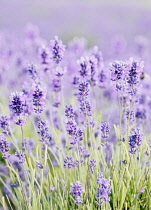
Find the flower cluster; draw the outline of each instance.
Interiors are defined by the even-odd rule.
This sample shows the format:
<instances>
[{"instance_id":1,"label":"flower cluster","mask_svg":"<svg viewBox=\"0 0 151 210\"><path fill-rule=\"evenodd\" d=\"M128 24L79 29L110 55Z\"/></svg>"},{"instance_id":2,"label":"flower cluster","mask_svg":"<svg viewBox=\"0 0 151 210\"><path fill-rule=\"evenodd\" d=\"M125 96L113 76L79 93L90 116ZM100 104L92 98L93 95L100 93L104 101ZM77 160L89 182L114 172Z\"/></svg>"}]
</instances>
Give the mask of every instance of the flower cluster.
<instances>
[{"instance_id":1,"label":"flower cluster","mask_svg":"<svg viewBox=\"0 0 151 210\"><path fill-rule=\"evenodd\" d=\"M56 35L55 38L55 39L50 41L50 45L51 55L50 54L52 61L53 59L54 63L59 64L63 58L64 56L65 49L65 45L63 45L61 39L60 41Z\"/></svg>"},{"instance_id":2,"label":"flower cluster","mask_svg":"<svg viewBox=\"0 0 151 210\"><path fill-rule=\"evenodd\" d=\"M0 150L3 154L2 158L6 159L10 156L6 153L8 153L10 149L9 148L10 144L5 138L3 133L1 133L0 136Z\"/></svg>"},{"instance_id":3,"label":"flower cluster","mask_svg":"<svg viewBox=\"0 0 151 210\"><path fill-rule=\"evenodd\" d=\"M142 145L141 144L141 143L143 139L143 135L140 130L139 128L134 128L136 129L132 129L131 134L131 136L129 136L129 144L130 148L129 152L132 154L135 154L137 150L137 147Z\"/></svg>"},{"instance_id":4,"label":"flower cluster","mask_svg":"<svg viewBox=\"0 0 151 210\"><path fill-rule=\"evenodd\" d=\"M109 122L105 122L101 123L100 129L101 131L101 137L104 138L108 138L110 130L110 126Z\"/></svg>"},{"instance_id":5,"label":"flower cluster","mask_svg":"<svg viewBox=\"0 0 151 210\"><path fill-rule=\"evenodd\" d=\"M54 143L53 138L50 132L49 131L48 125L46 121L42 120L39 116L37 123L37 128L39 129L37 133L41 136L41 137L40 141L49 146L52 146Z\"/></svg>"},{"instance_id":6,"label":"flower cluster","mask_svg":"<svg viewBox=\"0 0 151 210\"><path fill-rule=\"evenodd\" d=\"M9 123L10 118L7 116L0 116L0 127L2 131L2 133L7 134L7 136L10 132Z\"/></svg>"},{"instance_id":7,"label":"flower cluster","mask_svg":"<svg viewBox=\"0 0 151 210\"><path fill-rule=\"evenodd\" d=\"M92 159L91 161L90 159L89 168L89 169L91 173L94 173L94 169L96 166L96 160Z\"/></svg>"},{"instance_id":8,"label":"flower cluster","mask_svg":"<svg viewBox=\"0 0 151 210\"><path fill-rule=\"evenodd\" d=\"M24 163L25 161L25 154L20 150L21 151L17 151L16 150L15 155L18 159L19 164L20 163Z\"/></svg>"},{"instance_id":9,"label":"flower cluster","mask_svg":"<svg viewBox=\"0 0 151 210\"><path fill-rule=\"evenodd\" d=\"M110 179L108 180L103 177L102 173L99 173L97 179L97 184L101 185L97 188L96 197L96 198L99 200L95 202L97 203L95 204L100 205L104 202L106 202L110 201L110 199L109 195L111 192L111 183L110 185L111 180Z\"/></svg>"},{"instance_id":10,"label":"flower cluster","mask_svg":"<svg viewBox=\"0 0 151 210\"><path fill-rule=\"evenodd\" d=\"M72 193L75 198L75 203L78 204L82 203L82 197L81 199L82 195L82 192L84 192L84 190L80 181L76 181L75 183L70 183L70 193Z\"/></svg>"},{"instance_id":11,"label":"flower cluster","mask_svg":"<svg viewBox=\"0 0 151 210\"><path fill-rule=\"evenodd\" d=\"M46 90L45 90L39 86L35 85L34 86L31 92L32 96L32 104L34 112L39 114L40 113L44 110L45 102L46 94Z\"/></svg>"}]
</instances>

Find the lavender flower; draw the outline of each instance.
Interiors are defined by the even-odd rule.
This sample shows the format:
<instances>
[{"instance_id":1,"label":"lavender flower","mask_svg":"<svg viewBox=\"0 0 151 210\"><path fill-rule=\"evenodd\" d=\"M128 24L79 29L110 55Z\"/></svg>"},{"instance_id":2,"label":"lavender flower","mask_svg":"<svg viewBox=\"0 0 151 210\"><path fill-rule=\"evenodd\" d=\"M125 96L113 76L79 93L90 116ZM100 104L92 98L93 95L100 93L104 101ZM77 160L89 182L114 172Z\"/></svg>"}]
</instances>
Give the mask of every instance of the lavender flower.
<instances>
[{"instance_id":1,"label":"lavender flower","mask_svg":"<svg viewBox=\"0 0 151 210\"><path fill-rule=\"evenodd\" d=\"M32 96L32 103L34 111L34 112L39 114L40 113L43 111L45 104L46 92L47 91L43 89L39 86L35 85L32 91L31 90Z\"/></svg>"},{"instance_id":2,"label":"lavender flower","mask_svg":"<svg viewBox=\"0 0 151 210\"><path fill-rule=\"evenodd\" d=\"M9 99L9 105L10 109L14 115L19 116L23 113L24 113L25 107L25 102L22 92L15 92L17 93L12 93Z\"/></svg>"},{"instance_id":3,"label":"lavender flower","mask_svg":"<svg viewBox=\"0 0 151 210\"><path fill-rule=\"evenodd\" d=\"M107 122L103 122L102 124L101 122L100 131L101 129L101 134L102 138L108 138L110 130L110 124Z\"/></svg>"},{"instance_id":4,"label":"lavender flower","mask_svg":"<svg viewBox=\"0 0 151 210\"><path fill-rule=\"evenodd\" d=\"M81 181L77 181L74 183L70 183L70 193L72 193L75 198L75 203L78 203L76 204L82 203L82 197L81 199L82 193L83 191L84 193L84 190L80 182Z\"/></svg>"},{"instance_id":5,"label":"lavender flower","mask_svg":"<svg viewBox=\"0 0 151 210\"><path fill-rule=\"evenodd\" d=\"M79 96L83 97L87 97L88 96L89 88L89 84L87 82L83 82L79 84Z\"/></svg>"},{"instance_id":6,"label":"lavender flower","mask_svg":"<svg viewBox=\"0 0 151 210\"><path fill-rule=\"evenodd\" d=\"M89 168L89 169L91 173L94 173L94 169L96 166L96 160L92 159L91 161L90 159Z\"/></svg>"},{"instance_id":7,"label":"lavender flower","mask_svg":"<svg viewBox=\"0 0 151 210\"><path fill-rule=\"evenodd\" d=\"M35 146L35 142L34 139L30 138L26 138L28 139L24 139L22 143L22 150L26 150L30 152L30 151L34 150Z\"/></svg>"},{"instance_id":8,"label":"lavender flower","mask_svg":"<svg viewBox=\"0 0 151 210\"><path fill-rule=\"evenodd\" d=\"M131 134L131 136L129 136L129 144L130 148L129 152L132 154L135 154L137 150L137 147L140 146L143 139L143 134L141 133L139 128L134 128L136 129L132 129Z\"/></svg>"},{"instance_id":9,"label":"lavender flower","mask_svg":"<svg viewBox=\"0 0 151 210\"><path fill-rule=\"evenodd\" d=\"M54 63L59 64L63 58L64 56L65 49L65 45L63 45L61 39L60 41L56 35L55 38L55 39L50 41L51 58L54 62Z\"/></svg>"},{"instance_id":10,"label":"lavender flower","mask_svg":"<svg viewBox=\"0 0 151 210\"><path fill-rule=\"evenodd\" d=\"M55 189L56 188L52 185L50 185L50 192L53 192Z\"/></svg>"},{"instance_id":11,"label":"lavender flower","mask_svg":"<svg viewBox=\"0 0 151 210\"><path fill-rule=\"evenodd\" d=\"M17 151L16 150L15 155L18 159L20 164L21 163L24 163L25 161L25 156L23 152L21 151Z\"/></svg>"},{"instance_id":12,"label":"lavender flower","mask_svg":"<svg viewBox=\"0 0 151 210\"><path fill-rule=\"evenodd\" d=\"M128 64L128 73L126 78L127 84L127 90L130 95L136 95L137 91L138 93L138 89L139 85L138 87L140 80L140 76L143 70L144 64L141 60L141 63L140 61L136 61L132 58L130 58Z\"/></svg>"},{"instance_id":13,"label":"lavender flower","mask_svg":"<svg viewBox=\"0 0 151 210\"><path fill-rule=\"evenodd\" d=\"M2 158L6 159L10 156L6 153L11 149L9 149L10 143L7 141L6 140L3 133L1 133L0 136L0 150L3 154Z\"/></svg>"},{"instance_id":14,"label":"lavender flower","mask_svg":"<svg viewBox=\"0 0 151 210\"><path fill-rule=\"evenodd\" d=\"M65 116L70 119L73 119L75 115L73 109L72 105L66 105L65 110Z\"/></svg>"},{"instance_id":15,"label":"lavender flower","mask_svg":"<svg viewBox=\"0 0 151 210\"><path fill-rule=\"evenodd\" d=\"M53 91L56 92L60 92L61 90L61 80L59 79L53 79L52 82Z\"/></svg>"},{"instance_id":16,"label":"lavender flower","mask_svg":"<svg viewBox=\"0 0 151 210\"><path fill-rule=\"evenodd\" d=\"M84 78L88 79L89 77L90 79L91 70L90 61L89 63L89 58L88 57L84 58L85 57L81 57L81 59L76 62L79 64L80 68L79 72L81 77Z\"/></svg>"},{"instance_id":17,"label":"lavender flower","mask_svg":"<svg viewBox=\"0 0 151 210\"><path fill-rule=\"evenodd\" d=\"M111 69L110 68L111 74L111 80L113 81L117 81L123 78L125 71L126 66L126 62L120 61L115 61L112 63L110 63Z\"/></svg>"},{"instance_id":18,"label":"lavender flower","mask_svg":"<svg viewBox=\"0 0 151 210\"><path fill-rule=\"evenodd\" d=\"M94 46L92 54L97 60L97 67L99 68L103 68L104 67L103 58L102 52L99 50L98 46Z\"/></svg>"},{"instance_id":19,"label":"lavender flower","mask_svg":"<svg viewBox=\"0 0 151 210\"><path fill-rule=\"evenodd\" d=\"M36 161L36 166L41 169L45 168L44 167L41 163L38 162L40 161Z\"/></svg>"},{"instance_id":20,"label":"lavender flower","mask_svg":"<svg viewBox=\"0 0 151 210\"><path fill-rule=\"evenodd\" d=\"M104 202L106 202L110 201L109 195L111 192L111 187L110 183L111 181L110 179L108 180L104 178L103 177L102 173L99 173L97 179L97 184L101 185L97 188L96 197L96 198L100 200L95 202L97 203L95 204L100 205Z\"/></svg>"},{"instance_id":21,"label":"lavender flower","mask_svg":"<svg viewBox=\"0 0 151 210\"><path fill-rule=\"evenodd\" d=\"M45 121L40 118L38 118L37 126L39 130L38 133L41 137L42 138L38 141L40 141L44 143L49 146L52 146L54 143L53 138L50 132L49 131L48 125L46 121Z\"/></svg>"},{"instance_id":22,"label":"lavender flower","mask_svg":"<svg viewBox=\"0 0 151 210\"><path fill-rule=\"evenodd\" d=\"M45 65L49 64L50 54L48 50L49 49L44 46L42 46L39 50L39 55L41 62L41 64Z\"/></svg>"},{"instance_id":23,"label":"lavender flower","mask_svg":"<svg viewBox=\"0 0 151 210\"><path fill-rule=\"evenodd\" d=\"M11 119L7 116L1 116L0 119L0 128L1 128L3 133L8 135L10 133L9 124L9 119Z\"/></svg>"},{"instance_id":24,"label":"lavender flower","mask_svg":"<svg viewBox=\"0 0 151 210\"><path fill-rule=\"evenodd\" d=\"M39 82L37 70L37 67L33 64L28 64L28 65L27 69L26 69L29 74L30 75L32 80L36 83Z\"/></svg>"},{"instance_id":25,"label":"lavender flower","mask_svg":"<svg viewBox=\"0 0 151 210\"><path fill-rule=\"evenodd\" d=\"M71 156L66 156L66 158L64 160L64 168L68 168L69 169L73 167L74 167L74 158Z\"/></svg>"}]
</instances>

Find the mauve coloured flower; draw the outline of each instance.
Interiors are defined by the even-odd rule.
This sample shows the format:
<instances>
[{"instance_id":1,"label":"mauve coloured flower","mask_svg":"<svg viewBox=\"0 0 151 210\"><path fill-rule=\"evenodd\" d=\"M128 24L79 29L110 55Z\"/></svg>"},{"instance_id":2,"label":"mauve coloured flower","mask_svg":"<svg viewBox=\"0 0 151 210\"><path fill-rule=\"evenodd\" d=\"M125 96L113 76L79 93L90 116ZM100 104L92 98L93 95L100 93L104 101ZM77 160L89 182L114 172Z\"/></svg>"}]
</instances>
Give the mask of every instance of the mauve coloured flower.
<instances>
[{"instance_id":1,"label":"mauve coloured flower","mask_svg":"<svg viewBox=\"0 0 151 210\"><path fill-rule=\"evenodd\" d=\"M84 187L83 189L82 185L80 181L76 181L75 183L70 183L70 193L72 193L75 198L75 203L80 204L78 203L82 203L82 197L81 199L82 193L83 191L84 193Z\"/></svg>"},{"instance_id":2,"label":"mauve coloured flower","mask_svg":"<svg viewBox=\"0 0 151 210\"><path fill-rule=\"evenodd\" d=\"M0 135L0 150L3 154L3 155L5 158L6 160L7 154L6 153L10 150L9 146L10 148L10 143L6 140L4 135L2 132Z\"/></svg>"},{"instance_id":3,"label":"mauve coloured flower","mask_svg":"<svg viewBox=\"0 0 151 210\"><path fill-rule=\"evenodd\" d=\"M103 177L102 173L99 173L97 179L97 184L101 185L97 188L96 197L96 198L99 200L95 202L97 203L95 204L100 205L104 202L106 202L110 201L110 199L109 195L111 192L111 188L112 188L110 183L111 181L110 179L108 180Z\"/></svg>"},{"instance_id":4,"label":"mauve coloured flower","mask_svg":"<svg viewBox=\"0 0 151 210\"><path fill-rule=\"evenodd\" d=\"M20 164L21 163L24 163L25 161L25 154L20 150L21 151L17 151L16 150L15 155L18 159Z\"/></svg>"},{"instance_id":5,"label":"mauve coloured flower","mask_svg":"<svg viewBox=\"0 0 151 210\"><path fill-rule=\"evenodd\" d=\"M9 99L9 107L13 114L17 116L20 116L23 112L24 114L25 108L25 100L22 92L14 92L16 93L12 93Z\"/></svg>"},{"instance_id":6,"label":"mauve coloured flower","mask_svg":"<svg viewBox=\"0 0 151 210\"><path fill-rule=\"evenodd\" d=\"M3 133L7 135L11 134L10 133L9 122L10 118L7 116L0 116L0 127Z\"/></svg>"},{"instance_id":7,"label":"mauve coloured flower","mask_svg":"<svg viewBox=\"0 0 151 210\"><path fill-rule=\"evenodd\" d=\"M128 141L130 148L129 152L132 154L135 154L138 148L138 146L141 146L141 143L143 139L143 135L140 130L139 128L135 128L131 130L131 135L129 137L129 143Z\"/></svg>"},{"instance_id":8,"label":"mauve coloured flower","mask_svg":"<svg viewBox=\"0 0 151 210\"><path fill-rule=\"evenodd\" d=\"M69 169L73 167L74 167L74 158L71 156L66 156L64 159L64 168L68 168Z\"/></svg>"},{"instance_id":9,"label":"mauve coloured flower","mask_svg":"<svg viewBox=\"0 0 151 210\"><path fill-rule=\"evenodd\" d=\"M65 49L65 45L63 45L62 41L57 38L59 37L55 36L55 39L50 41L50 53L51 53L50 55L51 59L55 62L53 63L59 64L62 60L64 56Z\"/></svg>"},{"instance_id":10,"label":"mauve coloured flower","mask_svg":"<svg viewBox=\"0 0 151 210\"><path fill-rule=\"evenodd\" d=\"M41 87L37 85L34 85L32 91L31 89L32 104L34 112L40 114L38 113L42 113L45 107L45 106L46 90Z\"/></svg>"},{"instance_id":11,"label":"mauve coloured flower","mask_svg":"<svg viewBox=\"0 0 151 210\"><path fill-rule=\"evenodd\" d=\"M50 192L53 192L55 189L56 188L52 185L50 185Z\"/></svg>"},{"instance_id":12,"label":"mauve coloured flower","mask_svg":"<svg viewBox=\"0 0 151 210\"><path fill-rule=\"evenodd\" d=\"M105 122L101 123L100 127L101 133L101 137L104 138L108 138L110 130L110 126L109 122Z\"/></svg>"}]
</instances>

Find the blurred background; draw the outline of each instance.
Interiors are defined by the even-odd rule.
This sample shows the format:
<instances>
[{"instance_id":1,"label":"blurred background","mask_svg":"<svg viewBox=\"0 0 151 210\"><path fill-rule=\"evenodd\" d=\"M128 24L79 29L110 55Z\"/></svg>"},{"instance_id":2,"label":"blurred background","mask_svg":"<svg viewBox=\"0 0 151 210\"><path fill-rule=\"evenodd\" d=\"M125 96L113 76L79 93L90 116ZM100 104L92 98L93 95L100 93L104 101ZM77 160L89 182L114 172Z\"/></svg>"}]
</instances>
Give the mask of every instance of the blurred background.
<instances>
[{"instance_id":1,"label":"blurred background","mask_svg":"<svg viewBox=\"0 0 151 210\"><path fill-rule=\"evenodd\" d=\"M121 0L78 0L32 0L0 0L0 30L6 31L7 30L16 34L21 35L24 31L25 26L29 23L35 24L39 27L40 31L42 37L48 39L48 40L57 35L65 41L74 37L75 36L81 37L82 36L89 40L90 44L95 44L99 42L106 45L109 40L116 36L120 36L130 40L133 40L136 35L144 35L149 38L151 34L151 5L150 1L140 0L127 0L129 1Z\"/></svg>"}]
</instances>

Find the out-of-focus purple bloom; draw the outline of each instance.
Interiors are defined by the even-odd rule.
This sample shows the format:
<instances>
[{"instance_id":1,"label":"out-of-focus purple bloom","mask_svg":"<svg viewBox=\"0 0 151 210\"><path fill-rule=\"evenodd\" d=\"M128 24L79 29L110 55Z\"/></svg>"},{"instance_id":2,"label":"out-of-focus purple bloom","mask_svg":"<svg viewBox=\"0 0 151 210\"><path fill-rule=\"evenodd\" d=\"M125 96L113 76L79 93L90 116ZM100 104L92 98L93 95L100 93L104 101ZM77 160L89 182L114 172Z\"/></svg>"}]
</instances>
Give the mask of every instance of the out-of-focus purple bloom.
<instances>
[{"instance_id":1,"label":"out-of-focus purple bloom","mask_svg":"<svg viewBox=\"0 0 151 210\"><path fill-rule=\"evenodd\" d=\"M80 204L78 203L82 203L82 197L81 199L82 193L83 191L84 193L84 187L83 189L82 185L80 181L76 181L75 183L70 183L70 193L72 193L75 198L75 203Z\"/></svg>"},{"instance_id":2,"label":"out-of-focus purple bloom","mask_svg":"<svg viewBox=\"0 0 151 210\"><path fill-rule=\"evenodd\" d=\"M109 195L111 192L111 183L110 185L111 180L110 179L108 180L104 178L103 177L102 173L99 173L97 179L97 184L101 185L97 188L96 197L96 198L99 200L95 202L97 203L95 204L100 205L104 202L106 202L110 201L110 199Z\"/></svg>"},{"instance_id":3,"label":"out-of-focus purple bloom","mask_svg":"<svg viewBox=\"0 0 151 210\"><path fill-rule=\"evenodd\" d=\"M64 56L65 49L65 45L63 45L62 41L57 38L59 37L55 36L55 39L50 41L50 50L51 56L50 54L52 61L53 59L54 63L59 64L62 60Z\"/></svg>"},{"instance_id":4,"label":"out-of-focus purple bloom","mask_svg":"<svg viewBox=\"0 0 151 210\"><path fill-rule=\"evenodd\" d=\"M81 101L80 105L80 109L82 112L83 113L85 114L83 115L92 116L92 112L90 102L88 101Z\"/></svg>"},{"instance_id":5,"label":"out-of-focus purple bloom","mask_svg":"<svg viewBox=\"0 0 151 210\"><path fill-rule=\"evenodd\" d=\"M50 185L50 192L53 192L55 189L56 188L52 185Z\"/></svg>"},{"instance_id":6,"label":"out-of-focus purple bloom","mask_svg":"<svg viewBox=\"0 0 151 210\"><path fill-rule=\"evenodd\" d=\"M84 97L88 96L89 88L89 84L87 82L83 82L79 84L79 96Z\"/></svg>"},{"instance_id":7,"label":"out-of-focus purple bloom","mask_svg":"<svg viewBox=\"0 0 151 210\"><path fill-rule=\"evenodd\" d=\"M25 29L25 32L28 38L32 40L36 39L39 35L39 30L38 26L34 25L30 23L30 24L27 25Z\"/></svg>"},{"instance_id":8,"label":"out-of-focus purple bloom","mask_svg":"<svg viewBox=\"0 0 151 210\"><path fill-rule=\"evenodd\" d=\"M66 72L67 71L66 68L62 68L58 66L59 67L56 67L55 71L55 75L58 77L62 77Z\"/></svg>"},{"instance_id":9,"label":"out-of-focus purple bloom","mask_svg":"<svg viewBox=\"0 0 151 210\"><path fill-rule=\"evenodd\" d=\"M12 185L10 186L14 187L18 187L19 185L19 183L17 182L15 182L10 184Z\"/></svg>"},{"instance_id":10,"label":"out-of-focus purple bloom","mask_svg":"<svg viewBox=\"0 0 151 210\"><path fill-rule=\"evenodd\" d=\"M136 61L132 58L130 58L128 62L128 71L126 79L128 85L127 89L129 94L132 95L136 95L136 94L138 90L138 85L140 81L140 76L143 70L144 66L144 62L142 61Z\"/></svg>"},{"instance_id":11,"label":"out-of-focus purple bloom","mask_svg":"<svg viewBox=\"0 0 151 210\"><path fill-rule=\"evenodd\" d=\"M46 121L43 120L39 117L38 119L37 126L39 130L38 133L41 137L40 141L44 143L49 146L51 146L55 143L54 142L53 138L50 132L49 131L48 125Z\"/></svg>"},{"instance_id":12,"label":"out-of-focus purple bloom","mask_svg":"<svg viewBox=\"0 0 151 210\"><path fill-rule=\"evenodd\" d=\"M74 167L74 158L71 156L66 156L64 160L64 168L69 168L67 169Z\"/></svg>"},{"instance_id":13,"label":"out-of-focus purple bloom","mask_svg":"<svg viewBox=\"0 0 151 210\"><path fill-rule=\"evenodd\" d=\"M21 163L24 163L25 161L25 157L24 153L20 150L21 151L17 151L16 150L15 155L18 159L20 164Z\"/></svg>"},{"instance_id":14,"label":"out-of-focus purple bloom","mask_svg":"<svg viewBox=\"0 0 151 210\"><path fill-rule=\"evenodd\" d=\"M110 126L109 122L105 122L101 123L100 127L101 133L101 137L104 138L108 138L110 130Z\"/></svg>"},{"instance_id":15,"label":"out-of-focus purple bloom","mask_svg":"<svg viewBox=\"0 0 151 210\"><path fill-rule=\"evenodd\" d=\"M126 160L122 160L123 165L124 164L127 164L127 161Z\"/></svg>"},{"instance_id":16,"label":"out-of-focus purple bloom","mask_svg":"<svg viewBox=\"0 0 151 210\"><path fill-rule=\"evenodd\" d=\"M140 193L146 192L145 191L145 187L142 187L139 192Z\"/></svg>"},{"instance_id":17,"label":"out-of-focus purple bloom","mask_svg":"<svg viewBox=\"0 0 151 210\"><path fill-rule=\"evenodd\" d=\"M9 152L10 149L9 148L10 144L5 138L3 133L1 133L0 136L0 150L3 154L2 158L7 159L9 158L9 154L6 153Z\"/></svg>"},{"instance_id":18,"label":"out-of-focus purple bloom","mask_svg":"<svg viewBox=\"0 0 151 210\"><path fill-rule=\"evenodd\" d=\"M9 122L10 118L7 116L0 116L0 128L1 128L3 133L8 135L10 132L9 126Z\"/></svg>"},{"instance_id":19,"label":"out-of-focus purple bloom","mask_svg":"<svg viewBox=\"0 0 151 210\"><path fill-rule=\"evenodd\" d=\"M75 144L79 141L82 141L83 139L83 131L79 128L78 127L74 119L71 119L67 121L66 125L66 129L68 133L68 134L70 137L70 144Z\"/></svg>"},{"instance_id":20,"label":"out-of-focus purple bloom","mask_svg":"<svg viewBox=\"0 0 151 210\"><path fill-rule=\"evenodd\" d=\"M85 149L87 148L81 147L79 148L81 155L81 157L85 157L85 158L90 156L90 154L89 150Z\"/></svg>"},{"instance_id":21,"label":"out-of-focus purple bloom","mask_svg":"<svg viewBox=\"0 0 151 210\"><path fill-rule=\"evenodd\" d=\"M48 49L49 48L47 48L44 46L42 46L39 50L39 55L41 63L42 64L46 65L49 64L50 60L50 53Z\"/></svg>"},{"instance_id":22,"label":"out-of-focus purple bloom","mask_svg":"<svg viewBox=\"0 0 151 210\"><path fill-rule=\"evenodd\" d=\"M33 64L28 64L28 67L26 69L27 71L30 75L32 79L35 83L39 83L39 80L37 71L37 67Z\"/></svg>"},{"instance_id":23,"label":"out-of-focus purple bloom","mask_svg":"<svg viewBox=\"0 0 151 210\"><path fill-rule=\"evenodd\" d=\"M89 168L89 169L91 173L94 173L94 169L96 166L96 160L92 159L91 161L90 159Z\"/></svg>"},{"instance_id":24,"label":"out-of-focus purple bloom","mask_svg":"<svg viewBox=\"0 0 151 210\"><path fill-rule=\"evenodd\" d=\"M75 87L76 86L79 84L79 77L75 76L74 75L72 83Z\"/></svg>"},{"instance_id":25,"label":"out-of-focus purple bloom","mask_svg":"<svg viewBox=\"0 0 151 210\"><path fill-rule=\"evenodd\" d=\"M30 152L32 149L33 151L35 147L35 143L34 139L31 138L27 138L23 140L22 145L22 150L26 150Z\"/></svg>"},{"instance_id":26,"label":"out-of-focus purple bloom","mask_svg":"<svg viewBox=\"0 0 151 210\"><path fill-rule=\"evenodd\" d=\"M82 38L74 37L73 40L71 40L68 44L68 50L73 53L77 55L80 55L85 49L87 45L87 40L84 38Z\"/></svg>"},{"instance_id":27,"label":"out-of-focus purple bloom","mask_svg":"<svg viewBox=\"0 0 151 210\"><path fill-rule=\"evenodd\" d=\"M23 113L24 113L25 109L25 102L24 97L22 93L23 92L15 92L17 93L12 93L9 99L9 105L10 109L14 115L19 116Z\"/></svg>"},{"instance_id":28,"label":"out-of-focus purple bloom","mask_svg":"<svg viewBox=\"0 0 151 210\"><path fill-rule=\"evenodd\" d=\"M103 58L102 52L99 50L98 46L95 46L93 49L92 54L97 60L97 66L100 70L101 69L104 67Z\"/></svg>"},{"instance_id":29,"label":"out-of-focus purple bloom","mask_svg":"<svg viewBox=\"0 0 151 210\"><path fill-rule=\"evenodd\" d=\"M98 74L98 80L100 89L101 88L105 88L106 86L107 76L104 70L101 70Z\"/></svg>"},{"instance_id":30,"label":"out-of-focus purple bloom","mask_svg":"<svg viewBox=\"0 0 151 210\"><path fill-rule=\"evenodd\" d=\"M89 82L92 87L96 85L97 81L98 66L98 61L96 57L95 56L91 56L89 60L90 66L90 77Z\"/></svg>"},{"instance_id":31,"label":"out-of-focus purple bloom","mask_svg":"<svg viewBox=\"0 0 151 210\"><path fill-rule=\"evenodd\" d=\"M40 113L44 110L45 102L46 94L46 90L45 90L39 86L35 85L34 86L31 92L32 96L32 102L33 108L35 113Z\"/></svg>"},{"instance_id":32,"label":"out-of-focus purple bloom","mask_svg":"<svg viewBox=\"0 0 151 210\"><path fill-rule=\"evenodd\" d=\"M76 122L73 120L71 120L67 122L66 125L66 129L69 135L71 136L75 136L76 135L77 127Z\"/></svg>"},{"instance_id":33,"label":"out-of-focus purple bloom","mask_svg":"<svg viewBox=\"0 0 151 210\"><path fill-rule=\"evenodd\" d=\"M125 73L125 69L127 66L125 62L123 61L115 61L112 63L110 63L111 79L113 81L117 81L123 78L123 77Z\"/></svg>"},{"instance_id":34,"label":"out-of-focus purple bloom","mask_svg":"<svg viewBox=\"0 0 151 210\"><path fill-rule=\"evenodd\" d=\"M138 108L136 111L135 115L136 119L145 120L147 116L146 115L146 109L142 108L143 109Z\"/></svg>"},{"instance_id":35,"label":"out-of-focus purple bloom","mask_svg":"<svg viewBox=\"0 0 151 210\"><path fill-rule=\"evenodd\" d=\"M72 105L66 105L65 110L65 116L70 119L73 119L75 115L74 112Z\"/></svg>"},{"instance_id":36,"label":"out-of-focus purple bloom","mask_svg":"<svg viewBox=\"0 0 151 210\"><path fill-rule=\"evenodd\" d=\"M83 132L79 127L76 132L76 137L78 141L82 141L83 139Z\"/></svg>"},{"instance_id":37,"label":"out-of-focus purple bloom","mask_svg":"<svg viewBox=\"0 0 151 210\"><path fill-rule=\"evenodd\" d=\"M45 168L44 167L39 161L36 161L36 166L41 169Z\"/></svg>"},{"instance_id":38,"label":"out-of-focus purple bloom","mask_svg":"<svg viewBox=\"0 0 151 210\"><path fill-rule=\"evenodd\" d=\"M81 77L84 78L88 79L89 77L90 79L91 70L90 61L89 63L89 58L87 57L83 58L85 57L81 57L80 60L77 61L78 65L79 63L80 68L79 72Z\"/></svg>"},{"instance_id":39,"label":"out-of-focus purple bloom","mask_svg":"<svg viewBox=\"0 0 151 210\"><path fill-rule=\"evenodd\" d=\"M143 134L141 133L139 128L134 128L136 129L132 129L131 134L131 136L129 136L129 144L130 148L129 152L132 154L135 154L137 150L137 147L140 146L143 139Z\"/></svg>"},{"instance_id":40,"label":"out-of-focus purple bloom","mask_svg":"<svg viewBox=\"0 0 151 210\"><path fill-rule=\"evenodd\" d=\"M61 90L61 80L56 78L52 80L52 85L54 93L55 92L60 92Z\"/></svg>"}]
</instances>

